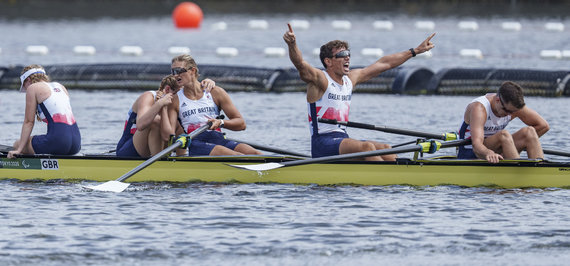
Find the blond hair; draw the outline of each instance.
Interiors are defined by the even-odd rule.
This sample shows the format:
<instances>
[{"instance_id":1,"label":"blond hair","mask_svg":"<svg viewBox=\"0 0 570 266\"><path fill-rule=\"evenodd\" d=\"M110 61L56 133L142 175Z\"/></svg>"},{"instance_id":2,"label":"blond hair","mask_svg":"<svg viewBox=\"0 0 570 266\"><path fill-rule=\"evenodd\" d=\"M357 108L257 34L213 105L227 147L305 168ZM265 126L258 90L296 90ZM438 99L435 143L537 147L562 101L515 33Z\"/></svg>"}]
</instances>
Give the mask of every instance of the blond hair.
<instances>
[{"instance_id":1,"label":"blond hair","mask_svg":"<svg viewBox=\"0 0 570 266\"><path fill-rule=\"evenodd\" d=\"M178 62L183 62L188 70L190 70L193 68L195 68L196 69L195 76L197 80L199 76L199 70L195 61L190 55L186 54L182 54L182 55L177 56L172 59L171 63Z\"/></svg>"},{"instance_id":2,"label":"blond hair","mask_svg":"<svg viewBox=\"0 0 570 266\"><path fill-rule=\"evenodd\" d=\"M159 89L159 91L163 91L164 90L166 86L168 86L173 90L177 90L179 87L177 81L173 75L167 75L169 76L165 76L162 80Z\"/></svg>"},{"instance_id":3,"label":"blond hair","mask_svg":"<svg viewBox=\"0 0 570 266\"><path fill-rule=\"evenodd\" d=\"M27 79L29 79L31 84L43 81L46 82L50 82L50 79L48 75L43 73L33 73L35 74L31 74ZM32 64L32 65L27 66L22 70L20 75L22 75L27 71L34 68L45 70L41 65L36 64Z\"/></svg>"}]
</instances>

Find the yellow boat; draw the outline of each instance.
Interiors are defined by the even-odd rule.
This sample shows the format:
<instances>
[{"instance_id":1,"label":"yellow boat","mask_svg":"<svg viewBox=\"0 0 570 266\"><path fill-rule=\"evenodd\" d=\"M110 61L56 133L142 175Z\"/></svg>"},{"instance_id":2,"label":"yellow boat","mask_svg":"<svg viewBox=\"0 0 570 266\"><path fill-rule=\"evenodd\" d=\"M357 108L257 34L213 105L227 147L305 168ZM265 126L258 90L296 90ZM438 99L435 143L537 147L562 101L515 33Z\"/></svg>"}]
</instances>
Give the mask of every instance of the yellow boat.
<instances>
[{"instance_id":1,"label":"yellow boat","mask_svg":"<svg viewBox=\"0 0 570 266\"><path fill-rule=\"evenodd\" d=\"M554 162L539 160L505 160L498 164L490 164L482 160L461 160L442 157L414 160L401 158L394 162L341 161L326 163L318 163L279 168L265 171L250 171L236 168L228 165L247 165L268 163L291 162L301 158L291 156L226 156L222 157L168 157L157 161L128 178L128 182L218 182L263 183L313 184L324 185L402 185L425 186L450 185L469 186L494 186L503 188L548 187L570 188L570 162ZM143 163L145 159L122 158L113 156L94 155L90 156L52 156L44 155L26 156L8 160L5 155L0 155L0 179L33 180L88 180L101 182L114 180Z\"/></svg>"}]
</instances>

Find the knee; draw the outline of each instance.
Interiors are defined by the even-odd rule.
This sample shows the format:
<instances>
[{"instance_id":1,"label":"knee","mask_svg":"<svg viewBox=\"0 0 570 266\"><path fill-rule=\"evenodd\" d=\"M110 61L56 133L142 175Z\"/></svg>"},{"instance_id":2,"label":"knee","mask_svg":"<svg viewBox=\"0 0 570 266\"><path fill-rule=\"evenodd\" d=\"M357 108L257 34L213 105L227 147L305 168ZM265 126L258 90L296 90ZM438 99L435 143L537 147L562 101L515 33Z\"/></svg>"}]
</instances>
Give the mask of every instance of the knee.
<instances>
[{"instance_id":1,"label":"knee","mask_svg":"<svg viewBox=\"0 0 570 266\"><path fill-rule=\"evenodd\" d=\"M524 134L524 136L528 139L538 139L538 135L535 128L531 126L528 126L521 129L521 130Z\"/></svg>"},{"instance_id":2,"label":"knee","mask_svg":"<svg viewBox=\"0 0 570 266\"><path fill-rule=\"evenodd\" d=\"M376 145L374 143L370 142L362 142L361 145L361 150L364 151L372 151L376 150Z\"/></svg>"},{"instance_id":3,"label":"knee","mask_svg":"<svg viewBox=\"0 0 570 266\"><path fill-rule=\"evenodd\" d=\"M502 130L498 133L497 134L499 135L501 142L506 142L504 141L511 142L513 141L512 135L506 130Z\"/></svg>"}]
</instances>

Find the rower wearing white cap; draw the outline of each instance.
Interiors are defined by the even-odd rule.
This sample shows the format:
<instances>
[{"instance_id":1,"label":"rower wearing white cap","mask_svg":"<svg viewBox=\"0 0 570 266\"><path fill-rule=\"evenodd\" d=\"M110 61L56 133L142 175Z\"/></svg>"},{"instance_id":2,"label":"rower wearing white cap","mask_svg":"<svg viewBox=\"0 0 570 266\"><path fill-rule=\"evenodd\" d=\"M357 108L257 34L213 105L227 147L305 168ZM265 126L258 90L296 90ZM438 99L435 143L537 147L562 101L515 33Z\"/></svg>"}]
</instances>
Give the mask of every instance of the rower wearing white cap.
<instances>
[{"instance_id":1,"label":"rower wearing white cap","mask_svg":"<svg viewBox=\"0 0 570 266\"><path fill-rule=\"evenodd\" d=\"M57 82L51 82L43 67L37 64L33 64L24 68L20 77L21 81L21 86L20 91L26 93L26 104L24 121L20 137L14 144L14 150L9 152L8 158L13 158L19 154L38 154L71 155L78 153L81 146L81 136L71 108L68 92L64 86ZM39 121L47 122L47 134L41 135L31 136L32 131L35 121L36 114Z\"/></svg>"}]
</instances>

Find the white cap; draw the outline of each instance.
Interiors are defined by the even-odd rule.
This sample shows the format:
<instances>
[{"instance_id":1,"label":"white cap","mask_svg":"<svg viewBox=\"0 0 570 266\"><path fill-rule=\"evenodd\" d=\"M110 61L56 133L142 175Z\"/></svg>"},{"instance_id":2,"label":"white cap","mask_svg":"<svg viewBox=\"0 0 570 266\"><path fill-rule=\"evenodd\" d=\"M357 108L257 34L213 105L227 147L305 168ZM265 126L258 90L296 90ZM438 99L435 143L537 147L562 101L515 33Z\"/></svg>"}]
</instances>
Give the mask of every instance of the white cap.
<instances>
[{"instance_id":1,"label":"white cap","mask_svg":"<svg viewBox=\"0 0 570 266\"><path fill-rule=\"evenodd\" d=\"M40 68L34 68L30 69L20 76L21 83L20 92L25 92L25 90L23 87L24 82L27 78L33 74L42 73L42 74L46 74L45 70Z\"/></svg>"}]
</instances>

